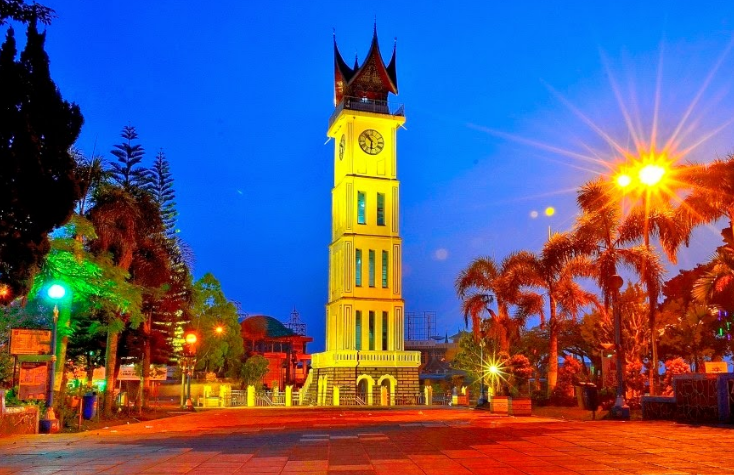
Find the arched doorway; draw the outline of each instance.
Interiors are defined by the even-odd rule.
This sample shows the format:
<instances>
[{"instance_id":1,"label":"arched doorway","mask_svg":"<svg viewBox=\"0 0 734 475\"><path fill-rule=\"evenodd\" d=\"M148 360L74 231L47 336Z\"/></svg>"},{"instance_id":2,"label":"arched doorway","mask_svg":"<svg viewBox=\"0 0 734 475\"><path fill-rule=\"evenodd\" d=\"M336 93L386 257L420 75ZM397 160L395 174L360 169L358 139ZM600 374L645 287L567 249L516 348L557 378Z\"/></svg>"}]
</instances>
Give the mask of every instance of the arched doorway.
<instances>
[{"instance_id":1,"label":"arched doorway","mask_svg":"<svg viewBox=\"0 0 734 475\"><path fill-rule=\"evenodd\" d=\"M397 381L393 375L385 375L381 376L377 383L380 388L380 405L386 406L390 406L395 405L395 393L397 385Z\"/></svg>"},{"instance_id":2,"label":"arched doorway","mask_svg":"<svg viewBox=\"0 0 734 475\"><path fill-rule=\"evenodd\" d=\"M365 404L370 406L373 405L373 389L375 385L374 379L370 376L366 374L358 376L356 383L356 391L357 395Z\"/></svg>"}]
</instances>

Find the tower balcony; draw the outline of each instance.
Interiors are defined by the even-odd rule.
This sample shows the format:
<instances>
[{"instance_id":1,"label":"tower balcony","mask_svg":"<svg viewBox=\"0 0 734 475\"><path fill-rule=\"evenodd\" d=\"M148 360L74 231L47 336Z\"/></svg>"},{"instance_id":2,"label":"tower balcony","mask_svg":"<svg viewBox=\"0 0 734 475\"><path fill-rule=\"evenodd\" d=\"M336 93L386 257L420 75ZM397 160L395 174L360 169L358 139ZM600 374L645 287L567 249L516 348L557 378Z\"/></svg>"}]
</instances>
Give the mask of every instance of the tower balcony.
<instances>
[{"instance_id":1,"label":"tower balcony","mask_svg":"<svg viewBox=\"0 0 734 475\"><path fill-rule=\"evenodd\" d=\"M404 104L392 104L385 100L376 100L365 98L347 96L343 98L341 102L336 107L329 119L329 129L332 125L343 109L395 116L400 116L404 117Z\"/></svg>"},{"instance_id":2,"label":"tower balcony","mask_svg":"<svg viewBox=\"0 0 734 475\"><path fill-rule=\"evenodd\" d=\"M338 350L312 354L311 359L312 368L339 367L344 367L353 368L362 366L365 367L418 367L421 363L421 353L418 351L401 351L397 350L391 351L343 350Z\"/></svg>"}]
</instances>

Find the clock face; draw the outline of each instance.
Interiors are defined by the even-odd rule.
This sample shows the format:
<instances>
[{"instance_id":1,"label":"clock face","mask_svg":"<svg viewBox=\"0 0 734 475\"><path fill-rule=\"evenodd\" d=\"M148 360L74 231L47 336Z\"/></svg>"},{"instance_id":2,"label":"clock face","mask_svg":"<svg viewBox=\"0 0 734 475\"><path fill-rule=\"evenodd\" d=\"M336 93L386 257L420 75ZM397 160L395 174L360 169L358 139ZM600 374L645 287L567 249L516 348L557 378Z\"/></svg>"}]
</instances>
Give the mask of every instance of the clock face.
<instances>
[{"instance_id":1,"label":"clock face","mask_svg":"<svg viewBox=\"0 0 734 475\"><path fill-rule=\"evenodd\" d=\"M344 133L341 137L338 148L338 156L340 160L342 160L344 156L346 141L346 140Z\"/></svg>"},{"instance_id":2,"label":"clock face","mask_svg":"<svg viewBox=\"0 0 734 475\"><path fill-rule=\"evenodd\" d=\"M359 135L358 142L363 151L371 155L375 155L381 152L384 147L384 140L381 134L377 131L373 129L366 129Z\"/></svg>"}]
</instances>

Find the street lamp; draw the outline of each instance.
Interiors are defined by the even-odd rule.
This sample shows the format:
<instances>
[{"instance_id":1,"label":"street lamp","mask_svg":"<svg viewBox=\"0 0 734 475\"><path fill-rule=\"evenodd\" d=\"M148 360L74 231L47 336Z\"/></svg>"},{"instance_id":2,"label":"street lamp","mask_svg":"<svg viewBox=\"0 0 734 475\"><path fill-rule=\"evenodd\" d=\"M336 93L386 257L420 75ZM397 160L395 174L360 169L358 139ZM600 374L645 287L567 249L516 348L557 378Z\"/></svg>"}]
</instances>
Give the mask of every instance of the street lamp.
<instances>
[{"instance_id":1,"label":"street lamp","mask_svg":"<svg viewBox=\"0 0 734 475\"><path fill-rule=\"evenodd\" d=\"M48 385L46 401L46 412L44 417L41 421L41 426L44 432L54 433L59 431L59 421L56 417L53 407L54 403L54 394L56 363L56 351L57 327L59 311L58 306L58 301L62 299L66 293L66 289L62 286L58 284L53 284L48 288L47 293L48 297L54 301L51 340L51 363L48 378Z\"/></svg>"},{"instance_id":2,"label":"street lamp","mask_svg":"<svg viewBox=\"0 0 734 475\"><path fill-rule=\"evenodd\" d=\"M189 330L184 335L184 344L182 362L184 378L185 378L184 385L185 400L184 407L190 410L194 409L193 403L191 397L191 379L196 361L196 345L198 338L196 332Z\"/></svg>"},{"instance_id":3,"label":"street lamp","mask_svg":"<svg viewBox=\"0 0 734 475\"><path fill-rule=\"evenodd\" d=\"M484 365L483 350L486 344L486 343L482 335L479 345L480 343L480 397L478 403L479 406L483 406L486 402L486 398L484 392Z\"/></svg>"},{"instance_id":4,"label":"street lamp","mask_svg":"<svg viewBox=\"0 0 734 475\"><path fill-rule=\"evenodd\" d=\"M654 154L635 164L630 171L634 173L623 172L617 175L615 182L625 191L630 184L643 189L643 195L645 215L645 222L643 228L643 238L646 251L650 253L650 236L648 219L649 215L650 196L656 188L663 185L663 180L669 172L669 163L664 156L656 156ZM653 297L648 288L649 296L649 318L651 350L650 379L650 394L657 394L658 360L655 323L656 319L656 308L657 302L653 301ZM642 277L646 276L646 270L643 266Z\"/></svg>"},{"instance_id":5,"label":"street lamp","mask_svg":"<svg viewBox=\"0 0 734 475\"><path fill-rule=\"evenodd\" d=\"M623 278L615 274L612 278L612 300L614 323L614 341L616 352L617 382L617 390L615 402L610 412L612 418L617 419L624 419L626 420L630 418L630 410L625 401L625 387L623 366L622 343L621 320L621 312L619 300L620 294L620 290L623 284Z\"/></svg>"}]
</instances>

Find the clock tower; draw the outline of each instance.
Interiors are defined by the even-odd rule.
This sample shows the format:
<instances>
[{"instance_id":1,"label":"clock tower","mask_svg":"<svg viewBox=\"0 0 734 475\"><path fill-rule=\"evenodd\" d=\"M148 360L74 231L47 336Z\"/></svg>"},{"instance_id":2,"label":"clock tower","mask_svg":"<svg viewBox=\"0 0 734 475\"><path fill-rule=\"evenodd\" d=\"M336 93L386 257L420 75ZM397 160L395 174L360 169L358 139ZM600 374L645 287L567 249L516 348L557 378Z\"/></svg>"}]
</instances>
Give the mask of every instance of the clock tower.
<instances>
[{"instance_id":1,"label":"clock tower","mask_svg":"<svg viewBox=\"0 0 734 475\"><path fill-rule=\"evenodd\" d=\"M416 404L420 391L418 379L420 352L404 351L404 302L402 296L402 280L399 195L400 184L397 178L397 130L405 123L404 107L388 103L388 94L398 94L394 48L389 64L385 65L380 53L375 25L371 46L363 63L349 67L343 59L334 40L334 77L335 109L329 120L327 135L334 140L334 185L332 191L332 230L329 251L329 282L326 312L326 348L324 352L312 355L311 394L317 394L318 405L331 405L341 397L356 396L358 403L381 405Z\"/></svg>"}]
</instances>

